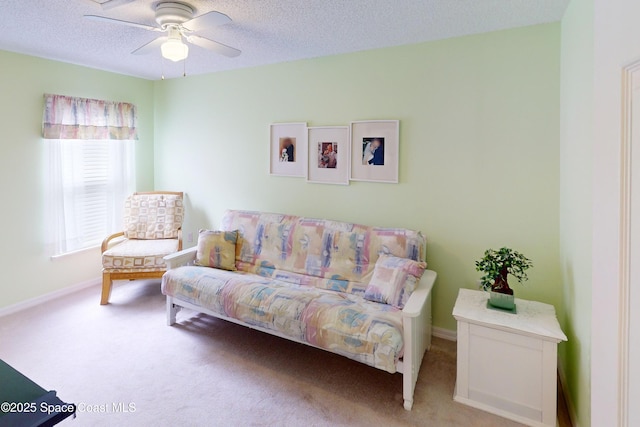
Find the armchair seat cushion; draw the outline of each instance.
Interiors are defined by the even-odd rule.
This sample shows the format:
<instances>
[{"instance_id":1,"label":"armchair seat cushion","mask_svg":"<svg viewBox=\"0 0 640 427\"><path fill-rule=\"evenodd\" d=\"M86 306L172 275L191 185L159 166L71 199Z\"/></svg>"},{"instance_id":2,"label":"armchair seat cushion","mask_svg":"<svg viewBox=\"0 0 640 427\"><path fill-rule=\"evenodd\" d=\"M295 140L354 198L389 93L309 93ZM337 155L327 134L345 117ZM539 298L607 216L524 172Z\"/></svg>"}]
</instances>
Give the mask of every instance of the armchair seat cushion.
<instances>
[{"instance_id":1,"label":"armchair seat cushion","mask_svg":"<svg viewBox=\"0 0 640 427\"><path fill-rule=\"evenodd\" d=\"M179 239L140 240L136 239L125 239L124 241L116 245L105 251L102 255L103 270L110 272L130 272L161 271L167 269L163 257L177 251L179 244Z\"/></svg>"}]
</instances>

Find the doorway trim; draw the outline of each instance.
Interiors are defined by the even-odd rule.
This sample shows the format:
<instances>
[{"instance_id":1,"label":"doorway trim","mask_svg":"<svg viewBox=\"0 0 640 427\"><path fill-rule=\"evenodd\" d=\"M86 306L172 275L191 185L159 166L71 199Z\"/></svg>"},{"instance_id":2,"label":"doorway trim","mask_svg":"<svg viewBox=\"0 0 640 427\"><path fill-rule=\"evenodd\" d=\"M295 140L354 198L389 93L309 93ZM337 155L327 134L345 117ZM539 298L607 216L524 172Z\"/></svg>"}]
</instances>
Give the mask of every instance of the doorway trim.
<instances>
[{"instance_id":1,"label":"doorway trim","mask_svg":"<svg viewBox=\"0 0 640 427\"><path fill-rule=\"evenodd\" d=\"M621 163L620 226L619 297L618 304L619 308L618 355L618 413L620 426L625 427L629 425L629 397L630 351L629 347L630 335L631 260L632 204L633 178L632 150L633 130L633 95L636 87L640 88L640 59L623 68L622 83ZM640 128L635 130L640 133Z\"/></svg>"}]
</instances>

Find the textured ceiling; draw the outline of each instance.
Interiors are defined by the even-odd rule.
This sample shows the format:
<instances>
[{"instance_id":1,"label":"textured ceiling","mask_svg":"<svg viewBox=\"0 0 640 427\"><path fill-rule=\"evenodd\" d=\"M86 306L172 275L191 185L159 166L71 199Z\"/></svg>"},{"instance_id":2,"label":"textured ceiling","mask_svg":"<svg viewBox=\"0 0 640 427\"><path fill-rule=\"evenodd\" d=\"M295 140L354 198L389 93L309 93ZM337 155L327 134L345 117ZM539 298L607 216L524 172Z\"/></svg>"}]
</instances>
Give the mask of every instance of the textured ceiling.
<instances>
[{"instance_id":1,"label":"textured ceiling","mask_svg":"<svg viewBox=\"0 0 640 427\"><path fill-rule=\"evenodd\" d=\"M556 21L560 21L569 0L191 0L183 1L195 9L195 16L215 10L227 14L234 21L223 26L202 31L197 34L242 50L242 54L235 58L228 58L192 45L185 64L162 60L159 50L148 55L130 55L132 51L157 37L160 33L85 19L86 14L98 15L155 26L154 13L158 0L137 0L104 10L100 4L106 0L0 0L0 49L42 57L154 80L164 75L168 78L181 76L184 68L189 75L206 73L302 59L434 40Z\"/></svg>"}]
</instances>

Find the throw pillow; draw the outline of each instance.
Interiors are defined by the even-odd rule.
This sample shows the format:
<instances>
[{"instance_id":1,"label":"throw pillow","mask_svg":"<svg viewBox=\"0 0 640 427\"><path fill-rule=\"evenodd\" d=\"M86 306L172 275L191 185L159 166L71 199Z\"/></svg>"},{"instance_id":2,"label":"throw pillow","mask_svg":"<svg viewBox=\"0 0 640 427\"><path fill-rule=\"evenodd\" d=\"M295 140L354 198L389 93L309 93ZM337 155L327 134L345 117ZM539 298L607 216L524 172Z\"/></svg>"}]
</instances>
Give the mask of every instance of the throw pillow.
<instances>
[{"instance_id":1,"label":"throw pillow","mask_svg":"<svg viewBox=\"0 0 640 427\"><path fill-rule=\"evenodd\" d=\"M199 265L232 271L236 270L235 262L236 258L236 246L238 239L238 231L223 231L199 230L196 258L195 264Z\"/></svg>"},{"instance_id":2,"label":"throw pillow","mask_svg":"<svg viewBox=\"0 0 640 427\"><path fill-rule=\"evenodd\" d=\"M368 300L388 304L400 309L404 307L426 267L426 262L419 262L406 258L401 258L393 256L383 255L378 258L375 266L372 278L365 291L364 298Z\"/></svg>"}]
</instances>

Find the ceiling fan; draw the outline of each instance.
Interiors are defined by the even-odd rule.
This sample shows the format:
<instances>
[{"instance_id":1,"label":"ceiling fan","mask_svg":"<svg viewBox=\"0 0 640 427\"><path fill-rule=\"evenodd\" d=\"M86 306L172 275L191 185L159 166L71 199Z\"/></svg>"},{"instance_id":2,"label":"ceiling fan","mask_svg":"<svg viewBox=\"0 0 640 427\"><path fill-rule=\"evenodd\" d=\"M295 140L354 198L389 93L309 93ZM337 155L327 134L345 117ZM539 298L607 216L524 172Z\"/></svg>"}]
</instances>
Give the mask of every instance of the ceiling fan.
<instances>
[{"instance_id":1,"label":"ceiling fan","mask_svg":"<svg viewBox=\"0 0 640 427\"><path fill-rule=\"evenodd\" d=\"M179 61L187 58L189 48L183 41L215 52L228 57L237 57L242 51L213 40L194 34L195 32L225 24L231 22L231 18L224 14L216 11L212 11L193 18L194 8L185 3L171 2L160 2L155 8L155 19L159 26L153 26L94 15L83 15L87 19L130 26L156 32L168 33L159 37L131 52L134 56L151 53L160 47L162 56L173 61Z\"/></svg>"}]
</instances>

